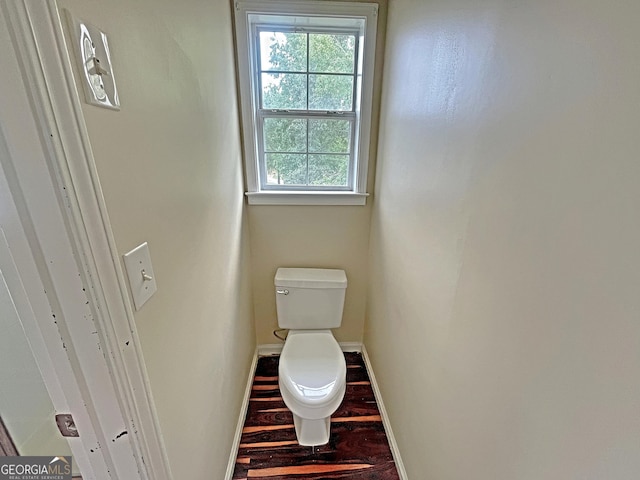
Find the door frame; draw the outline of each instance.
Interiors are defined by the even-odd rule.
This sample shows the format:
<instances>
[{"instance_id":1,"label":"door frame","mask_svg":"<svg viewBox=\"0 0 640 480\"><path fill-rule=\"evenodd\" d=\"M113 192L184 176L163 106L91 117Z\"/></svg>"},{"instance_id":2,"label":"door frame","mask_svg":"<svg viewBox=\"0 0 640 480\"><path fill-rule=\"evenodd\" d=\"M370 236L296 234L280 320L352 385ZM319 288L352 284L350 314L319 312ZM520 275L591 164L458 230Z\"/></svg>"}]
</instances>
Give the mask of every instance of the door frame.
<instances>
[{"instance_id":1,"label":"door frame","mask_svg":"<svg viewBox=\"0 0 640 480\"><path fill-rule=\"evenodd\" d=\"M0 84L4 87L12 80L16 89L13 108L0 108L8 155L4 156L3 166L27 246L6 238L30 302L35 293L31 283L25 282L25 275L33 277L27 256L33 259L51 311L55 312L58 338L52 340L51 317L35 311L33 329L24 328L31 345L47 344L51 358L50 369L38 362L47 385L60 384L65 395L51 395L56 410L71 406L85 449L83 477L87 479L171 480L172 476L152 397L130 299L101 189L78 93L73 76L69 51L65 39L56 0L0 0L0 23L5 24L11 37L10 45L3 45L18 61L21 86L6 68L0 69ZM24 139L25 118L14 118L18 113L29 116L34 128L29 142ZM64 352L51 355L51 348L62 336ZM85 404L86 416L75 411Z\"/></svg>"}]
</instances>

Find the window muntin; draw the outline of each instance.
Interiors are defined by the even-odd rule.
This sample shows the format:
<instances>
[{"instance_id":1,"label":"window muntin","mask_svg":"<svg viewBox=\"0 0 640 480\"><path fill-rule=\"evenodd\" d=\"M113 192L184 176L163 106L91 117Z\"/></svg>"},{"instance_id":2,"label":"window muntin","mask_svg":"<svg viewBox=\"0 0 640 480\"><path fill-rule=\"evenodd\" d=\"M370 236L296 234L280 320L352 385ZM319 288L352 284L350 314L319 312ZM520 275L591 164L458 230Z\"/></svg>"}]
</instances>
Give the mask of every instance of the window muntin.
<instances>
[{"instance_id":1,"label":"window muntin","mask_svg":"<svg viewBox=\"0 0 640 480\"><path fill-rule=\"evenodd\" d=\"M312 187L318 189L350 189L352 185L349 175L353 157L353 123L350 119L334 118L330 116L300 117L295 115L277 116L270 115L263 118L262 127L263 134L262 149L265 155L264 176L267 189L276 186L280 189L290 187Z\"/></svg>"},{"instance_id":2,"label":"window muntin","mask_svg":"<svg viewBox=\"0 0 640 480\"><path fill-rule=\"evenodd\" d=\"M373 80L378 5L374 3L338 2L327 0L236 0L235 8L237 51L245 159L249 204L290 204L365 205L371 121ZM273 64L269 59L270 45L268 40L260 41L260 32L265 39L275 35L298 35L299 42L308 44L299 55L288 59L286 64ZM333 36L333 43L348 48L349 54L341 56L342 62L323 61L317 53L328 36ZM295 91L266 94L262 89L282 81L286 74L298 87ZM350 95L322 95L317 92L332 90L326 86L332 81L341 85L344 92L349 87ZM280 129L287 135L279 143L273 141L273 131ZM275 120L294 118L302 121L283 125ZM335 135L335 146L326 140L327 135ZM290 162L286 173L281 165L286 161Z\"/></svg>"}]
</instances>

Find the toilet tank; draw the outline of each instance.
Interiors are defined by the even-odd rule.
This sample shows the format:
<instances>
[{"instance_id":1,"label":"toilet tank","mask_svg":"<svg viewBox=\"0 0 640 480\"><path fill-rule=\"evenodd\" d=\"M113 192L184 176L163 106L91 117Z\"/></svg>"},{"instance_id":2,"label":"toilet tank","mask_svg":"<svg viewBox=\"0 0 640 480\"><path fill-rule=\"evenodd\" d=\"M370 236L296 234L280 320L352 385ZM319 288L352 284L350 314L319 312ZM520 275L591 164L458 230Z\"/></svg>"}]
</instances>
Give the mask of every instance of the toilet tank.
<instances>
[{"instance_id":1,"label":"toilet tank","mask_svg":"<svg viewBox=\"0 0 640 480\"><path fill-rule=\"evenodd\" d=\"M315 329L327 329L336 328L341 325L347 280L344 270L332 269L300 268L279 268L276 273L274 281L275 287L278 323L280 327L294 330Z\"/></svg>"}]
</instances>

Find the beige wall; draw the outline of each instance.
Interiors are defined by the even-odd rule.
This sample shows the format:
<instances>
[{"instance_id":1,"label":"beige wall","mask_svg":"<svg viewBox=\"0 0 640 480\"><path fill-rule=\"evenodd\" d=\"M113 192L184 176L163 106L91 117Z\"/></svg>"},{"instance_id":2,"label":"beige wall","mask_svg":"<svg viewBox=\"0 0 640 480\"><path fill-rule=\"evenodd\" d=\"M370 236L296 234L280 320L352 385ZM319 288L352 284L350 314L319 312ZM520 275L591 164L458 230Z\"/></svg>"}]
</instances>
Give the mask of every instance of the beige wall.
<instances>
[{"instance_id":1,"label":"beige wall","mask_svg":"<svg viewBox=\"0 0 640 480\"><path fill-rule=\"evenodd\" d=\"M151 384L174 476L196 480L224 477L255 341L250 290L248 229L244 209L233 56L230 6L228 0L140 1L62 0L62 6L108 33L122 106L120 113L84 105L84 112L118 249L122 254L148 240L159 292L135 315Z\"/></svg>"},{"instance_id":2,"label":"beige wall","mask_svg":"<svg viewBox=\"0 0 640 480\"><path fill-rule=\"evenodd\" d=\"M365 339L410 479L627 479L640 477L640 321L640 220L640 161L640 68L639 2L576 0L524 2L456 0L396 0L390 3L376 194L372 215L370 281Z\"/></svg>"},{"instance_id":3,"label":"beige wall","mask_svg":"<svg viewBox=\"0 0 640 480\"><path fill-rule=\"evenodd\" d=\"M255 318L258 344L279 343L271 332L278 327L275 303L274 276L278 267L302 267L338 268L346 270L348 281L342 327L333 331L339 341L362 341L365 307L370 209L366 206L249 206L249 213L251 236L251 261Z\"/></svg>"}]
</instances>

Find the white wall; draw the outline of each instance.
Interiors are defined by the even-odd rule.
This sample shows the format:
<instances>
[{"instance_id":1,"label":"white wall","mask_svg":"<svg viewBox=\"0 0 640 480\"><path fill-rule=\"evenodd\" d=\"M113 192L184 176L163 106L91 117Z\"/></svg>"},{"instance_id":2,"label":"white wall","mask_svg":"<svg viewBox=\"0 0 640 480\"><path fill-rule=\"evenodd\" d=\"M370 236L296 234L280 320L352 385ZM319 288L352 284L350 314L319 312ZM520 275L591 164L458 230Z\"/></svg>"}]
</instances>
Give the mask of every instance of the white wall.
<instances>
[{"instance_id":1,"label":"white wall","mask_svg":"<svg viewBox=\"0 0 640 480\"><path fill-rule=\"evenodd\" d=\"M107 32L122 108L117 112L86 105L83 109L118 249L122 254L148 240L159 291L135 316L172 470L176 478L199 480L224 477L255 342L248 264L249 250L243 192L233 57L230 4L227 0L137 1L61 0L61 6Z\"/></svg>"},{"instance_id":2,"label":"white wall","mask_svg":"<svg viewBox=\"0 0 640 480\"><path fill-rule=\"evenodd\" d=\"M638 2L579 0L528 2L450 0L396 0L390 3L376 192L372 218L370 279L365 339L407 470L411 479L627 479L640 477L640 253L640 187L640 87L640 32L637 27L640 6Z\"/></svg>"}]
</instances>

